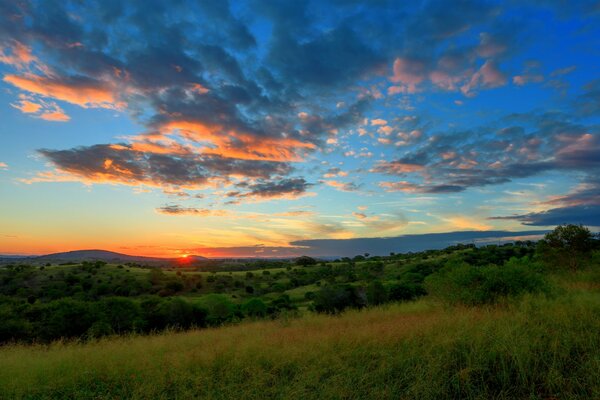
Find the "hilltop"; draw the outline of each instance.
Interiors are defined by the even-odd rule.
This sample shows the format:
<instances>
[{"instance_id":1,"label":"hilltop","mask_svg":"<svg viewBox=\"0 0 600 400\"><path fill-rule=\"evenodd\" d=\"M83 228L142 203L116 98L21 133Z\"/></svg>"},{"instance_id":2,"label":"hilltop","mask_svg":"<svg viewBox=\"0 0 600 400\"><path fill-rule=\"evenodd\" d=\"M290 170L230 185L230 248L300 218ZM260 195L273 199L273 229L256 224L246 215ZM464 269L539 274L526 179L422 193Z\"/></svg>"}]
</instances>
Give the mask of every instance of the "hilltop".
<instances>
[{"instance_id":1,"label":"hilltop","mask_svg":"<svg viewBox=\"0 0 600 400\"><path fill-rule=\"evenodd\" d=\"M47 263L79 263L87 261L101 261L114 264L131 263L136 263L152 265L159 264L172 264L181 260L177 258L168 258L137 256L124 254L105 250L94 249L88 250L79 250L55 253L40 256L6 257L0 256L0 262L13 262L38 264ZM207 260L207 258L200 256L187 256L185 260L192 261L198 261Z\"/></svg>"}]
</instances>

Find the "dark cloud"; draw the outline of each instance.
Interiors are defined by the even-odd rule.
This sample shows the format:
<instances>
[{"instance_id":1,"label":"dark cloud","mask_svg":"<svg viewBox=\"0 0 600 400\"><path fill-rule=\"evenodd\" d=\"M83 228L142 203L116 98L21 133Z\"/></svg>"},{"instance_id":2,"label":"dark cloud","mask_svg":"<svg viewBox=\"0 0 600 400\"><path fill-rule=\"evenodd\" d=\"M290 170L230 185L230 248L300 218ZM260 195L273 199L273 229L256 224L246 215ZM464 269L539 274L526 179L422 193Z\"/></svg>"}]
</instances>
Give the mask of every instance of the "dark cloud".
<instances>
[{"instance_id":1,"label":"dark cloud","mask_svg":"<svg viewBox=\"0 0 600 400\"><path fill-rule=\"evenodd\" d=\"M312 184L308 183L304 178L289 178L276 181L262 181L250 184L245 182L235 185L239 188L245 190L243 191L228 192L228 197L244 197L267 198L295 198L304 194Z\"/></svg>"},{"instance_id":2,"label":"dark cloud","mask_svg":"<svg viewBox=\"0 0 600 400\"><path fill-rule=\"evenodd\" d=\"M391 252L399 253L404 252L443 248L460 243L495 244L502 242L531 239L536 240L548 231L538 230L521 232L499 231L474 231L408 235L386 238L326 239L291 241L292 246L302 247L304 254L315 256L352 256L367 252L373 255L387 255Z\"/></svg>"},{"instance_id":3,"label":"dark cloud","mask_svg":"<svg viewBox=\"0 0 600 400\"><path fill-rule=\"evenodd\" d=\"M212 216L222 216L227 215L227 211L223 210L214 210L205 208L183 207L179 205L173 204L175 205L167 205L157 208L156 211L161 214L170 215L188 215L205 217Z\"/></svg>"},{"instance_id":4,"label":"dark cloud","mask_svg":"<svg viewBox=\"0 0 600 400\"><path fill-rule=\"evenodd\" d=\"M136 150L129 145L96 145L88 147L80 147L68 150L51 150L45 149L38 151L60 171L72 174L94 182L115 182L134 185L146 184L154 186L199 187L208 183L210 179L217 178L227 180L232 175L237 175L249 178L262 179L268 179L274 176L288 174L291 170L291 166L286 163L226 158L214 155L198 155L193 153L163 154Z\"/></svg>"},{"instance_id":5,"label":"dark cloud","mask_svg":"<svg viewBox=\"0 0 600 400\"><path fill-rule=\"evenodd\" d=\"M354 82L381 64L385 60L372 50L349 26L342 25L332 30L326 32L312 40L300 42L289 35L286 27L281 26L276 32L269 56L269 63L282 77L287 82L296 85L313 85L321 89L325 87L334 86Z\"/></svg>"},{"instance_id":6,"label":"dark cloud","mask_svg":"<svg viewBox=\"0 0 600 400\"><path fill-rule=\"evenodd\" d=\"M591 176L569 193L561 196L553 196L548 200L542 203L552 207L545 211L516 215L491 217L492 220L515 220L520 221L523 225L538 226L549 226L569 223L596 226L600 226L600 181L597 176Z\"/></svg>"},{"instance_id":7,"label":"dark cloud","mask_svg":"<svg viewBox=\"0 0 600 400\"><path fill-rule=\"evenodd\" d=\"M576 99L575 106L578 113L584 116L596 116L600 115L600 79L596 79L588 83L584 86L584 92Z\"/></svg>"},{"instance_id":8,"label":"dark cloud","mask_svg":"<svg viewBox=\"0 0 600 400\"><path fill-rule=\"evenodd\" d=\"M502 220L515 220L520 221L523 225L536 226L551 226L563 224L581 224L591 226L600 226L600 204L598 205L580 205L556 208L551 209L541 212L518 215L498 217L493 217L489 219Z\"/></svg>"},{"instance_id":9,"label":"dark cloud","mask_svg":"<svg viewBox=\"0 0 600 400\"><path fill-rule=\"evenodd\" d=\"M549 171L576 171L591 174L600 168L600 139L597 126L586 126L575 123L563 114L530 114L513 116L498 122L502 124L519 122L523 125L511 125L498 129L491 126L485 126L475 130L459 132L447 132L435 134L422 144L402 157L392 161L382 161L373 168L373 172L402 177L403 181L393 182L382 182L381 186L391 191L399 191L431 193L459 192L469 188L506 183L519 178L525 178ZM427 183L414 182L415 176L423 178ZM409 181L405 180L409 177L413 178Z\"/></svg>"}]
</instances>

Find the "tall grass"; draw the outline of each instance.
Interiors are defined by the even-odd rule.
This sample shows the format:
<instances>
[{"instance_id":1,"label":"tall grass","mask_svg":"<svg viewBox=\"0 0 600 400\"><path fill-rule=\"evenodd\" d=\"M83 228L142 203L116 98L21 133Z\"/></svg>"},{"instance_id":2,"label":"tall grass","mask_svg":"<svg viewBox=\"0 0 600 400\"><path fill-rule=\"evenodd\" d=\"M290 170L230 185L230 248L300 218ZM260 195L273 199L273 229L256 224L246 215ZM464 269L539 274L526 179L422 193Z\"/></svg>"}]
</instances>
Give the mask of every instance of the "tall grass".
<instances>
[{"instance_id":1,"label":"tall grass","mask_svg":"<svg viewBox=\"0 0 600 400\"><path fill-rule=\"evenodd\" d=\"M600 399L600 295L595 291L572 291L553 298L530 294L509 306L477 308L441 307L426 300L361 311L350 311L338 317L317 315L286 321L261 321L220 328L142 337L118 337L85 344L57 343L47 346L6 346L0 350L0 399L115 399L119 398L154 399L170 398L247 399L283 398L302 399L568 399Z\"/></svg>"}]
</instances>

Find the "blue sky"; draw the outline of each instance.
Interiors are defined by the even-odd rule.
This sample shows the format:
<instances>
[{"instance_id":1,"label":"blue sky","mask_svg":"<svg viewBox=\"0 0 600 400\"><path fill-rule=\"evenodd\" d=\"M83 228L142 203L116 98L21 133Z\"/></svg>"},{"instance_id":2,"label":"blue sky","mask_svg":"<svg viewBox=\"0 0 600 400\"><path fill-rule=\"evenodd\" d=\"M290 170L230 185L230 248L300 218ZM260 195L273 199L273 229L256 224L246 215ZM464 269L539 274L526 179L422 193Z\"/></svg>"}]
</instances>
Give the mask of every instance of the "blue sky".
<instances>
[{"instance_id":1,"label":"blue sky","mask_svg":"<svg viewBox=\"0 0 600 400\"><path fill-rule=\"evenodd\" d=\"M596 229L600 226L600 134L600 7L597 2L532 1L528 2L446 1L250 1L209 2L107 1L0 1L0 197L0 253L43 253L94 247L146 255L277 256L311 253L311 249L297 244L310 239L352 239L462 231L530 231L547 229L561 223L581 223Z\"/></svg>"}]
</instances>

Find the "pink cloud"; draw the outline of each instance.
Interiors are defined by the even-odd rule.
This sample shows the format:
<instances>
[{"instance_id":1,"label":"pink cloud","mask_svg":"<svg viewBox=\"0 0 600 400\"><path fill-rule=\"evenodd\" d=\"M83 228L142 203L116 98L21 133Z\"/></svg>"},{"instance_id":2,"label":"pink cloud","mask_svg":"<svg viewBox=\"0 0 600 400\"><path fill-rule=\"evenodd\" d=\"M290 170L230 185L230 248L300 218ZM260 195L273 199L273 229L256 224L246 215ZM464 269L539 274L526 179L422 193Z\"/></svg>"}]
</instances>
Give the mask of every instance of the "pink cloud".
<instances>
[{"instance_id":1,"label":"pink cloud","mask_svg":"<svg viewBox=\"0 0 600 400\"><path fill-rule=\"evenodd\" d=\"M470 80L461 87L461 92L467 96L474 96L474 90L481 88L493 88L502 86L506 84L506 76L498 69L496 64L493 61L489 60L482 65L480 69L473 74Z\"/></svg>"},{"instance_id":2,"label":"pink cloud","mask_svg":"<svg viewBox=\"0 0 600 400\"><path fill-rule=\"evenodd\" d=\"M424 72L425 66L423 62L418 60L413 60L399 57L395 59L393 66L393 75L388 79L394 83L399 83L400 85L390 87L388 90L388 94L407 93L416 93L418 90L417 86L425 80L426 76Z\"/></svg>"},{"instance_id":3,"label":"pink cloud","mask_svg":"<svg viewBox=\"0 0 600 400\"><path fill-rule=\"evenodd\" d=\"M31 53L31 48L28 47L17 41L12 41L10 44L4 45L2 49L0 49L0 62L5 64L10 65L18 69L23 69L27 66L33 62L37 61L36 57Z\"/></svg>"},{"instance_id":4,"label":"pink cloud","mask_svg":"<svg viewBox=\"0 0 600 400\"><path fill-rule=\"evenodd\" d=\"M539 74L522 74L524 75L520 75L514 76L512 80L515 85L521 86L525 85L529 83L536 83L543 82L544 78L543 75Z\"/></svg>"}]
</instances>

